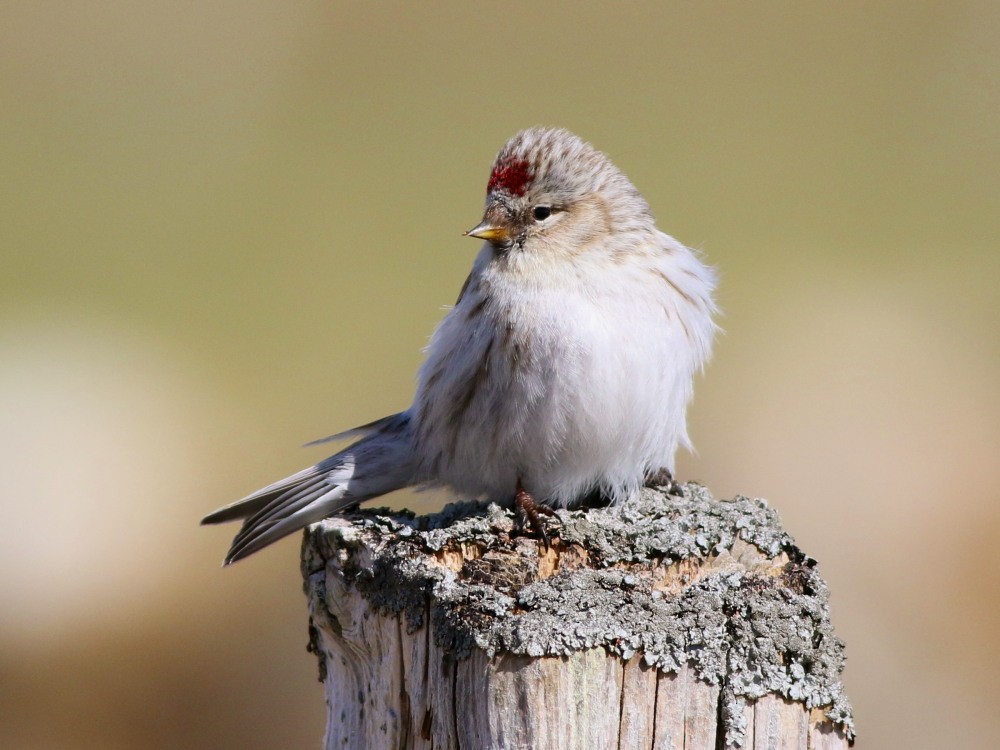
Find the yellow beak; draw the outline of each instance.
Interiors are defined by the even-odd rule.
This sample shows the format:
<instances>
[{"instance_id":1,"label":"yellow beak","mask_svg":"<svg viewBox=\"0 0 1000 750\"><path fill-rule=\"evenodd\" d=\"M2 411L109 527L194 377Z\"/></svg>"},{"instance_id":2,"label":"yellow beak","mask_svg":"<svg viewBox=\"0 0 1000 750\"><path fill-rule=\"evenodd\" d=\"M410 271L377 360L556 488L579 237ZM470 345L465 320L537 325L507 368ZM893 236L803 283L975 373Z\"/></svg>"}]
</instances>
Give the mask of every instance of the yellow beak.
<instances>
[{"instance_id":1,"label":"yellow beak","mask_svg":"<svg viewBox=\"0 0 1000 750\"><path fill-rule=\"evenodd\" d=\"M473 228L465 232L464 236L474 237L496 243L503 243L507 242L511 239L511 235L507 227L500 226L493 224L490 220L485 220Z\"/></svg>"},{"instance_id":2,"label":"yellow beak","mask_svg":"<svg viewBox=\"0 0 1000 750\"><path fill-rule=\"evenodd\" d=\"M487 207L482 220L477 226L465 232L465 236L473 237L485 240L498 245L508 244L514 239L515 233L510 212L501 204L492 200Z\"/></svg>"}]
</instances>

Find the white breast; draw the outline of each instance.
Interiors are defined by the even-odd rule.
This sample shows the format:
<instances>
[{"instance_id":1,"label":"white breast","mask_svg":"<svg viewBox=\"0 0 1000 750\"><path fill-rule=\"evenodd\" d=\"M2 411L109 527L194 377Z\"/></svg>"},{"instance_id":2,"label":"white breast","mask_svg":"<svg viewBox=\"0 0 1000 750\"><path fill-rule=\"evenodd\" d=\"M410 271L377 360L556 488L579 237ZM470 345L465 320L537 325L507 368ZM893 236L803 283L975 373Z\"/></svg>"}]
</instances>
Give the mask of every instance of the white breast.
<instances>
[{"instance_id":1,"label":"white breast","mask_svg":"<svg viewBox=\"0 0 1000 750\"><path fill-rule=\"evenodd\" d=\"M597 263L581 260L568 275L564 264L550 275L533 268L529 282L492 262L487 250L477 261L465 295L434 332L421 373L413 410L417 431L417 448L424 480L451 485L457 492L503 500L513 495L518 478L537 499L563 505L598 488L618 500L640 487L648 471L673 467L677 445L686 444L685 409L691 396L693 373L707 360L713 331L711 293L715 282L711 272L690 251L663 234L663 248L653 256Z\"/></svg>"}]
</instances>

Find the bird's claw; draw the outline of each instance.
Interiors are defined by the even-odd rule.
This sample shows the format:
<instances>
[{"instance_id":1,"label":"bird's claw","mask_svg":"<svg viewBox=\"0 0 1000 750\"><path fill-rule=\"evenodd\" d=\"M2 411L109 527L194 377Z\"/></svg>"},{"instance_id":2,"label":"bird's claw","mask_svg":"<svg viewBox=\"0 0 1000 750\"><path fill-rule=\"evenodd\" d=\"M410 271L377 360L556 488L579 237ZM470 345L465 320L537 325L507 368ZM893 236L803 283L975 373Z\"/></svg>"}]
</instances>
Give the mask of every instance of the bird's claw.
<instances>
[{"instance_id":1,"label":"bird's claw","mask_svg":"<svg viewBox=\"0 0 1000 750\"><path fill-rule=\"evenodd\" d=\"M546 550L550 549L550 539L539 515L555 516L555 511L550 507L537 502L530 493L526 492L519 479L514 500L515 509L518 517L520 529L522 534L527 528L539 535Z\"/></svg>"},{"instance_id":2,"label":"bird's claw","mask_svg":"<svg viewBox=\"0 0 1000 750\"><path fill-rule=\"evenodd\" d=\"M680 497L684 494L682 485L675 480L671 472L666 469L660 469L649 476L646 481L646 486L663 488L668 494Z\"/></svg>"}]
</instances>

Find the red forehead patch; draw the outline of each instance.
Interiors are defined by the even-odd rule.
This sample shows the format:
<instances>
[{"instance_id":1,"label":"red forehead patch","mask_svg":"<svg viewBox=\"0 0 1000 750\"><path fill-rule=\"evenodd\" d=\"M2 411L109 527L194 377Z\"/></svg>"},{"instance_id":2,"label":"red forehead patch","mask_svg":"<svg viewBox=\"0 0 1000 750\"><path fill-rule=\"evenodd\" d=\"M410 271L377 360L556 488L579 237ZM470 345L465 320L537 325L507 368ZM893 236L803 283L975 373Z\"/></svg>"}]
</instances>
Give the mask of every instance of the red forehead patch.
<instances>
[{"instance_id":1,"label":"red forehead patch","mask_svg":"<svg viewBox=\"0 0 1000 750\"><path fill-rule=\"evenodd\" d=\"M525 193L527 186L532 180L534 176L527 161L519 159L507 159L498 163L491 173L487 187L488 193L500 188L515 196L521 196Z\"/></svg>"}]
</instances>

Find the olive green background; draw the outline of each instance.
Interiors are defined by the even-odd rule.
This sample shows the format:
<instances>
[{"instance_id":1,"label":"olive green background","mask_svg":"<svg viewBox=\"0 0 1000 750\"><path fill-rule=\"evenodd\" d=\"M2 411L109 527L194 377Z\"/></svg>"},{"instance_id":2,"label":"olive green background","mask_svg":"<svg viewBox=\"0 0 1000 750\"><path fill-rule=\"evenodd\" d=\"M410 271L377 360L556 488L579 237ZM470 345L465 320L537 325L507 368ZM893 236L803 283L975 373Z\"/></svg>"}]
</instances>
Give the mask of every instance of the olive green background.
<instances>
[{"instance_id":1,"label":"olive green background","mask_svg":"<svg viewBox=\"0 0 1000 750\"><path fill-rule=\"evenodd\" d=\"M0 12L0 585L0 744L5 748L319 748L325 707L309 654L294 538L225 571L218 567L235 527L198 528L200 515L326 455L300 443L407 407L426 337L456 295L477 247L459 234L479 219L490 160L508 136L533 123L567 126L606 151L646 195L662 228L705 253L721 272L722 335L689 417L698 456L682 456L680 473L724 494L767 496L832 585L834 622L849 646L846 682L856 708L861 748L987 747L995 741L1000 525L1000 349L997 336L1000 215L1000 4L988 2L421 3L172 2L4 3ZM442 497L403 494L397 502L431 509Z\"/></svg>"}]
</instances>

